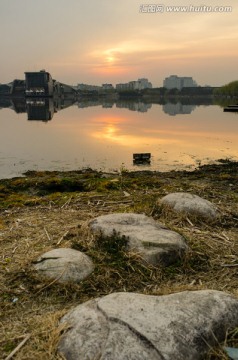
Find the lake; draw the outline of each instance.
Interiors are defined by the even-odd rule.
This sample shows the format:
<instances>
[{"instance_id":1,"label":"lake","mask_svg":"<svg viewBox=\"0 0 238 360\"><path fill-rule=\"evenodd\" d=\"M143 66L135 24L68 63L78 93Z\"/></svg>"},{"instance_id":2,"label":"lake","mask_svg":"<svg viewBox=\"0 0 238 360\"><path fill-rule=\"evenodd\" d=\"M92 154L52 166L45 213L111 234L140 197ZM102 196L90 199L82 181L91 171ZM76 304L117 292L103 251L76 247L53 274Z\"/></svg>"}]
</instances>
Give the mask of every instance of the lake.
<instances>
[{"instance_id":1,"label":"lake","mask_svg":"<svg viewBox=\"0 0 238 360\"><path fill-rule=\"evenodd\" d=\"M163 105L146 103L139 101L101 101L95 100L75 102L67 101L56 103L51 99L9 100L3 99L0 103L0 178L8 178L20 175L27 170L76 170L88 167L106 172L119 171L123 168L130 170L152 170L161 171L186 169L191 170L201 164L211 163L218 159L228 159L238 160L238 113L223 113L223 108L217 105L196 105L176 103L167 103ZM151 163L146 165L133 165L133 153L151 153Z\"/></svg>"}]
</instances>

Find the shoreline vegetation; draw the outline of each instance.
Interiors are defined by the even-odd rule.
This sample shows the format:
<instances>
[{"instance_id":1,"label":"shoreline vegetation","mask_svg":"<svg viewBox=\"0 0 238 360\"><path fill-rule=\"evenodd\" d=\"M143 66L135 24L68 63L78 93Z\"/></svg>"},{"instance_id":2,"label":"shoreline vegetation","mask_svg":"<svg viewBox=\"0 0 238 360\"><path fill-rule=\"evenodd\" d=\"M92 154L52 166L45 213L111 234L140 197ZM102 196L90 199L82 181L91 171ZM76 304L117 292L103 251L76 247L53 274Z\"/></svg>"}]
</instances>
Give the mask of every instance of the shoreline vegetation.
<instances>
[{"instance_id":1,"label":"shoreline vegetation","mask_svg":"<svg viewBox=\"0 0 238 360\"><path fill-rule=\"evenodd\" d=\"M238 80L221 87L199 86L194 88L190 87L179 90L175 88L173 89L167 89L163 87L140 90L127 90L121 91L111 90L99 92L97 91L78 91L78 100L86 100L94 98L105 98L113 100L120 100L137 101L139 100L146 103L157 104L163 105L169 102L174 103L181 102L182 104L205 105L218 105L222 107L238 103Z\"/></svg>"},{"instance_id":2,"label":"shoreline vegetation","mask_svg":"<svg viewBox=\"0 0 238 360\"><path fill-rule=\"evenodd\" d=\"M24 343L14 356L15 360L45 359L50 360L63 358L57 353L57 344L62 330L58 326L59 319L71 308L88 300L114 292L125 291L151 295L164 295L186 290L214 289L227 292L238 297L238 243L237 239L238 221L238 162L227 160L220 160L219 164L201 166L193 171L173 171L167 172L143 171L130 172L123 168L116 174L103 173L90 169L63 172L57 171L27 171L24 177L0 180L0 233L1 255L0 265L1 298L0 357L4 359L25 339ZM185 260L164 268L151 266L142 261L138 255L125 252L123 246L118 245L118 252L110 251L110 246L106 243L96 241L89 232L87 225L89 221L98 216L117 212L130 212L149 215L184 236L190 248ZM55 281L42 280L33 269L32 265L40 255L50 250L62 247L67 247L82 251L91 257L95 265L95 270L88 278L79 284L60 285ZM210 201L219 209L220 217L216 223L206 223L187 216L170 215L161 212L156 201L171 192L190 192ZM210 351L205 360L229 359L223 350L223 346L238 347L238 328L227 334L226 341Z\"/></svg>"}]
</instances>

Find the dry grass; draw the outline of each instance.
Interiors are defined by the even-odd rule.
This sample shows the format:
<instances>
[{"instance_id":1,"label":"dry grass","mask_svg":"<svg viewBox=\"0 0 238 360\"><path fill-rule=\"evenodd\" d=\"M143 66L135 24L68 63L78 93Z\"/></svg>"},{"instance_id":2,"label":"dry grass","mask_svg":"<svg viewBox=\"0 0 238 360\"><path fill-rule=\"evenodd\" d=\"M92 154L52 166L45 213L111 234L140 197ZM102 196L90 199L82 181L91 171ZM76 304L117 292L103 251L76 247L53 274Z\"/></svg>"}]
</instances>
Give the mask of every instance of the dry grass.
<instances>
[{"instance_id":1,"label":"dry grass","mask_svg":"<svg viewBox=\"0 0 238 360\"><path fill-rule=\"evenodd\" d=\"M20 207L13 205L2 208L0 220L0 244L1 248L0 265L1 298L0 343L0 357L5 359L18 344L30 333L30 337L14 356L15 360L40 359L62 359L56 352L59 335L64 329L58 328L58 321L70 308L95 297L104 295L117 291L132 291L146 294L161 295L185 290L212 289L226 291L238 297L238 243L237 239L238 217L237 168L218 167L214 172L208 168L195 173L139 174L123 174L119 176L97 181L93 178L93 188L86 191L56 192L45 193L40 195L31 187L31 194L24 187L24 196L27 206L22 203ZM164 223L170 228L179 232L186 238L191 249L184 261L165 268L155 268L143 263L137 254L128 254L119 245L117 251L111 251L110 246L93 238L87 228L88 221L102 214L131 211L150 215ZM40 279L31 266L40 254L57 247L71 247L86 252L95 262L95 271L87 280L77 285L73 284L61 285ZM208 224L184 217L176 216L172 217L160 213L155 200L173 191L190 191L213 202L219 209L222 218L216 224ZM211 349L207 359L228 359L222 350L222 344L218 344L217 349ZM228 335L225 344L238 346L238 328ZM95 184L99 184L99 188L95 188ZM41 187L43 181L41 173Z\"/></svg>"}]
</instances>

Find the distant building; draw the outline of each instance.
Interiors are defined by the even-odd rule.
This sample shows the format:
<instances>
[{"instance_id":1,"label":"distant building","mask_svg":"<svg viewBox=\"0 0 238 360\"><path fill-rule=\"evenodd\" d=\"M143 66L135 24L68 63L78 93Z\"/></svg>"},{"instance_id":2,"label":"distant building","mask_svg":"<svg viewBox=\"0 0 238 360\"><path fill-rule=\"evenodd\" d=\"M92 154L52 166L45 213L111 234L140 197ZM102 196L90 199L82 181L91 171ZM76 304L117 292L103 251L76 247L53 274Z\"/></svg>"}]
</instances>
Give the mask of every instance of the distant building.
<instances>
[{"instance_id":1,"label":"distant building","mask_svg":"<svg viewBox=\"0 0 238 360\"><path fill-rule=\"evenodd\" d=\"M19 80L15 79L14 81L7 84L0 84L0 94L3 95L12 95L10 96L20 95L24 96L25 92L25 81L23 80Z\"/></svg>"},{"instance_id":2,"label":"distant building","mask_svg":"<svg viewBox=\"0 0 238 360\"><path fill-rule=\"evenodd\" d=\"M11 90L11 94L14 95L24 95L25 93L26 84L24 80L20 80L16 79L12 82Z\"/></svg>"},{"instance_id":3,"label":"distant building","mask_svg":"<svg viewBox=\"0 0 238 360\"><path fill-rule=\"evenodd\" d=\"M9 95L11 93L11 89L12 85L10 84L1 84L0 87L0 94L3 95Z\"/></svg>"},{"instance_id":4,"label":"distant building","mask_svg":"<svg viewBox=\"0 0 238 360\"><path fill-rule=\"evenodd\" d=\"M116 84L116 90L120 91L129 90L142 90L148 88L152 88L152 86L151 82L147 81L149 80L145 78L141 78L135 81L131 81L127 83L122 83Z\"/></svg>"},{"instance_id":5,"label":"distant building","mask_svg":"<svg viewBox=\"0 0 238 360\"><path fill-rule=\"evenodd\" d=\"M198 86L196 82L194 81L192 77L179 77L176 75L172 75L164 79L163 86L168 89L172 89L176 88L176 89L180 90L185 87L196 87Z\"/></svg>"},{"instance_id":6,"label":"distant building","mask_svg":"<svg viewBox=\"0 0 238 360\"><path fill-rule=\"evenodd\" d=\"M52 78L50 74L44 70L42 70L38 72L25 72L26 90L26 96L53 96L54 83Z\"/></svg>"},{"instance_id":7,"label":"distant building","mask_svg":"<svg viewBox=\"0 0 238 360\"><path fill-rule=\"evenodd\" d=\"M113 90L114 88L112 84L102 84L102 89L105 90Z\"/></svg>"},{"instance_id":8,"label":"distant building","mask_svg":"<svg viewBox=\"0 0 238 360\"><path fill-rule=\"evenodd\" d=\"M95 91L110 90L114 90L114 88L112 84L108 84L106 83L101 85L103 86L91 85L90 85L81 83L77 85L77 90L84 91Z\"/></svg>"},{"instance_id":9,"label":"distant building","mask_svg":"<svg viewBox=\"0 0 238 360\"><path fill-rule=\"evenodd\" d=\"M120 91L121 90L125 90L125 85L127 84L118 83L120 84L116 84L116 90Z\"/></svg>"},{"instance_id":10,"label":"distant building","mask_svg":"<svg viewBox=\"0 0 238 360\"><path fill-rule=\"evenodd\" d=\"M148 88L152 88L152 83L148 81L149 80L145 78L141 78L137 80L137 85L135 86L138 86L138 90L140 90Z\"/></svg>"},{"instance_id":11,"label":"distant building","mask_svg":"<svg viewBox=\"0 0 238 360\"><path fill-rule=\"evenodd\" d=\"M79 83L77 86L77 90L86 91L99 91L103 88L101 86L91 85L86 84L82 83Z\"/></svg>"}]
</instances>

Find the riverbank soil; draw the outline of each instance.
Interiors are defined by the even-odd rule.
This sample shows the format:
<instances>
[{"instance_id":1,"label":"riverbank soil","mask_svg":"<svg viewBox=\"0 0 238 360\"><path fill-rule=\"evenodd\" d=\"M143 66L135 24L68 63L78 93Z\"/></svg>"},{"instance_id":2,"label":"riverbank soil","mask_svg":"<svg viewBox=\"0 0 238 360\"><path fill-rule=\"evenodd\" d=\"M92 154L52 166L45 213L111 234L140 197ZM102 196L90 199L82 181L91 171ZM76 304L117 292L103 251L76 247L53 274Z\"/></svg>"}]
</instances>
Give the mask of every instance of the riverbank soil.
<instances>
[{"instance_id":1,"label":"riverbank soil","mask_svg":"<svg viewBox=\"0 0 238 360\"><path fill-rule=\"evenodd\" d=\"M71 308L92 298L119 291L125 291L156 295L162 295L186 290L207 289L214 289L228 292L238 297L238 162L225 161L215 165L206 165L192 172L174 172L164 173L143 171L137 172L127 172L124 168L119 174L107 174L89 170L66 172L27 172L24 177L4 180L0 180L0 280L1 284L0 357L4 359L16 348L14 359L22 360L43 359L62 359L57 353L57 344L61 330L58 326L59 319ZM191 250L182 261L165 268L150 266L142 261L138 255L125 252L123 245L118 244L117 251L112 251L109 243L96 241L89 232L87 225L90 220L98 216L116 212L129 212L142 213L153 217L184 236ZM92 259L96 268L89 278L79 284L59 284L55 281L41 279L33 268L33 263L43 253L58 247L70 247L87 253ZM180 216L161 212L156 201L171 192L191 192L212 202L218 209L221 218L214 223L208 223L185 216ZM228 359L222 349L224 345L238 347L238 328L227 334L227 340L210 351L206 359ZM16 349L19 344L23 345Z\"/></svg>"}]
</instances>

